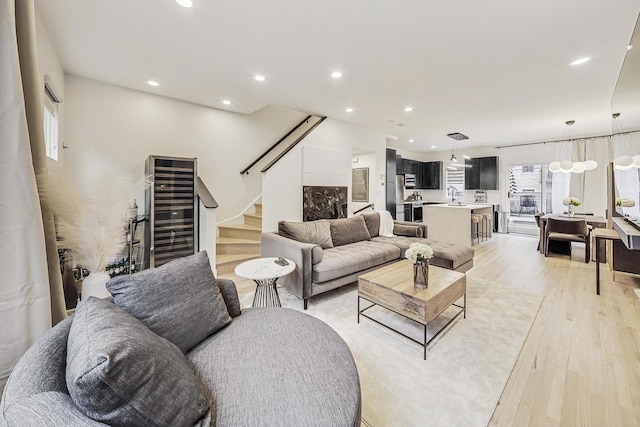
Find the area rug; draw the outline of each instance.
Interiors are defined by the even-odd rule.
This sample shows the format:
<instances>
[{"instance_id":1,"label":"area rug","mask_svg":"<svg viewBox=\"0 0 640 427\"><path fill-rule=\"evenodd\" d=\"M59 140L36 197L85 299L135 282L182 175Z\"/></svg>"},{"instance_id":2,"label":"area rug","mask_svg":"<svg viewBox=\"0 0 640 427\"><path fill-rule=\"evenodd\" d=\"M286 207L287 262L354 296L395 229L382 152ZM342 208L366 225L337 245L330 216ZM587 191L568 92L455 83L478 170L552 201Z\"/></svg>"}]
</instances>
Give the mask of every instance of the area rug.
<instances>
[{"instance_id":1,"label":"area rug","mask_svg":"<svg viewBox=\"0 0 640 427\"><path fill-rule=\"evenodd\" d=\"M505 285L467 277L467 296L468 308L466 320L461 316L430 344L427 351L427 361L423 360L423 347L364 317L357 324L357 288L355 284L312 298L307 313L324 321L340 334L350 347L357 365L361 381L363 425L377 427L394 425L413 426L423 425L446 426L486 426L489 422L539 309L543 297ZM379 307L375 307L367 311L371 316L419 340L423 333L422 326ZM284 289L278 288L283 307L302 311L302 301ZM455 314L457 309L452 307L430 325L429 336ZM247 292L240 295L243 306L248 307L252 304L253 292Z\"/></svg>"}]
</instances>

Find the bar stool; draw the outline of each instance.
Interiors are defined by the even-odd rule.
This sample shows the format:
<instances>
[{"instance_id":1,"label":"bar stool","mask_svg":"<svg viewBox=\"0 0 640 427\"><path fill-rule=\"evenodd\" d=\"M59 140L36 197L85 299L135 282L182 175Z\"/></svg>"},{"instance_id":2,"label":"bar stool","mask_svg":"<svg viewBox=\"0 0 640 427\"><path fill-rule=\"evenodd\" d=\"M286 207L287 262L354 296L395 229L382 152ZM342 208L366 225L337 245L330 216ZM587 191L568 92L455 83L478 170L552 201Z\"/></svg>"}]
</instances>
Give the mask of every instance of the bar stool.
<instances>
[{"instance_id":1,"label":"bar stool","mask_svg":"<svg viewBox=\"0 0 640 427\"><path fill-rule=\"evenodd\" d=\"M482 220L482 215L475 214L471 214L471 242L473 247L473 243L474 239L476 240L476 244L479 244L480 240L480 224Z\"/></svg>"},{"instance_id":2,"label":"bar stool","mask_svg":"<svg viewBox=\"0 0 640 427\"><path fill-rule=\"evenodd\" d=\"M486 214L482 214L482 235L483 241L488 240L490 237L490 233L491 227L490 229L491 221L491 216L492 215L484 213Z\"/></svg>"}]
</instances>

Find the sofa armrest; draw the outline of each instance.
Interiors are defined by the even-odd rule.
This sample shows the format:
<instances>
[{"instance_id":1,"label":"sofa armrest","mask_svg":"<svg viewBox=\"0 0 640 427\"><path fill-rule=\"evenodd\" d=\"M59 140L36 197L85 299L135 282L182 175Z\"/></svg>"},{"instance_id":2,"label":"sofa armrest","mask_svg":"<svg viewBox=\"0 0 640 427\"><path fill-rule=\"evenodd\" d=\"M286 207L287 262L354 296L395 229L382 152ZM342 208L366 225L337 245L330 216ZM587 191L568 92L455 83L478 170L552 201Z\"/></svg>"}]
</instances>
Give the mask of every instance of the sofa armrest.
<instances>
[{"instance_id":1,"label":"sofa armrest","mask_svg":"<svg viewBox=\"0 0 640 427\"><path fill-rule=\"evenodd\" d=\"M300 242L281 236L274 232L267 232L262 234L261 241L261 257L283 257L292 260L296 265L296 269L291 273L279 279L278 282L287 288L295 295L302 299L309 298L312 294L311 284L312 280L312 250L318 245Z\"/></svg>"},{"instance_id":2,"label":"sofa armrest","mask_svg":"<svg viewBox=\"0 0 640 427\"><path fill-rule=\"evenodd\" d=\"M216 282L219 288L228 311L231 317L238 317L241 313L241 308L238 294L236 286L234 282L229 279L225 279L217 278Z\"/></svg>"},{"instance_id":3,"label":"sofa armrest","mask_svg":"<svg viewBox=\"0 0 640 427\"><path fill-rule=\"evenodd\" d=\"M422 228L422 238L428 238L428 228L426 224L407 221L394 220L394 227L395 229L395 225L408 226ZM394 230L394 234L396 234L395 232Z\"/></svg>"}]
</instances>

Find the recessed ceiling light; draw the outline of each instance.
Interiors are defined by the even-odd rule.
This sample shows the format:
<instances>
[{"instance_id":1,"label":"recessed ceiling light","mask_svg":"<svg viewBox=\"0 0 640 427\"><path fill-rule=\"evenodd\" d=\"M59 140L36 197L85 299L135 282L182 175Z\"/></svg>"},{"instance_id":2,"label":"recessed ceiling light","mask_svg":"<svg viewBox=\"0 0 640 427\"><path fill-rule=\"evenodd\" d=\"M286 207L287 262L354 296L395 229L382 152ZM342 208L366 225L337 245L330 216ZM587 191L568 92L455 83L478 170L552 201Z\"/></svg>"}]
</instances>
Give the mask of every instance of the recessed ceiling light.
<instances>
[{"instance_id":1,"label":"recessed ceiling light","mask_svg":"<svg viewBox=\"0 0 640 427\"><path fill-rule=\"evenodd\" d=\"M409 112L413 111L413 108L411 107L405 107L404 110L405 112Z\"/></svg>"},{"instance_id":2,"label":"recessed ceiling light","mask_svg":"<svg viewBox=\"0 0 640 427\"><path fill-rule=\"evenodd\" d=\"M409 143L413 143L414 141L414 139L409 139Z\"/></svg>"},{"instance_id":3,"label":"recessed ceiling light","mask_svg":"<svg viewBox=\"0 0 640 427\"><path fill-rule=\"evenodd\" d=\"M155 87L159 86L159 83L156 81L151 80L147 81L147 84L151 86Z\"/></svg>"},{"instance_id":4,"label":"recessed ceiling light","mask_svg":"<svg viewBox=\"0 0 640 427\"><path fill-rule=\"evenodd\" d=\"M266 80L264 76L260 75L255 75L254 78L256 81L264 81Z\"/></svg>"},{"instance_id":5,"label":"recessed ceiling light","mask_svg":"<svg viewBox=\"0 0 640 427\"><path fill-rule=\"evenodd\" d=\"M437 146L433 145L432 144L431 149L435 149L436 147Z\"/></svg>"},{"instance_id":6,"label":"recessed ceiling light","mask_svg":"<svg viewBox=\"0 0 640 427\"><path fill-rule=\"evenodd\" d=\"M337 71L331 74L331 77L335 79L338 79L342 77L342 73Z\"/></svg>"},{"instance_id":7,"label":"recessed ceiling light","mask_svg":"<svg viewBox=\"0 0 640 427\"><path fill-rule=\"evenodd\" d=\"M628 51L632 49L633 47L634 46L630 44L629 46L628 44L627 51Z\"/></svg>"},{"instance_id":8,"label":"recessed ceiling light","mask_svg":"<svg viewBox=\"0 0 640 427\"><path fill-rule=\"evenodd\" d=\"M353 108L349 107L345 109L345 112L350 113L354 111Z\"/></svg>"},{"instance_id":9,"label":"recessed ceiling light","mask_svg":"<svg viewBox=\"0 0 640 427\"><path fill-rule=\"evenodd\" d=\"M231 105L231 101L227 100L223 100L222 103L225 105Z\"/></svg>"},{"instance_id":10,"label":"recessed ceiling light","mask_svg":"<svg viewBox=\"0 0 640 427\"><path fill-rule=\"evenodd\" d=\"M189 8L193 6L192 0L176 0L176 3L186 8Z\"/></svg>"},{"instance_id":11,"label":"recessed ceiling light","mask_svg":"<svg viewBox=\"0 0 640 427\"><path fill-rule=\"evenodd\" d=\"M571 66L580 65L585 63L589 61L591 59L586 57L585 58L581 58L574 61L569 64Z\"/></svg>"}]
</instances>

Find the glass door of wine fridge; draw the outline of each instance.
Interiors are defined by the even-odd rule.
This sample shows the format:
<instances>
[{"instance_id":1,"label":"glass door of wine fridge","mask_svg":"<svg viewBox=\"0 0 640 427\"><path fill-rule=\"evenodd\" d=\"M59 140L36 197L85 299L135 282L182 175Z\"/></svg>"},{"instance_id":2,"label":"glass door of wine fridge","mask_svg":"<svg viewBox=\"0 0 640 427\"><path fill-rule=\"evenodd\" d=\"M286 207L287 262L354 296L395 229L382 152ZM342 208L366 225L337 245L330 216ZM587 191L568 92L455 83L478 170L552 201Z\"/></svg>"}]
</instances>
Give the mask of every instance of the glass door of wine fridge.
<instances>
[{"instance_id":1,"label":"glass door of wine fridge","mask_svg":"<svg viewBox=\"0 0 640 427\"><path fill-rule=\"evenodd\" d=\"M196 168L197 158L180 158L153 156L149 156L146 163L146 173L150 178L151 184L146 191L146 200L149 223L145 237L146 257L146 265L152 268L160 266L172 260L196 253L197 247L198 225L197 221Z\"/></svg>"}]
</instances>

